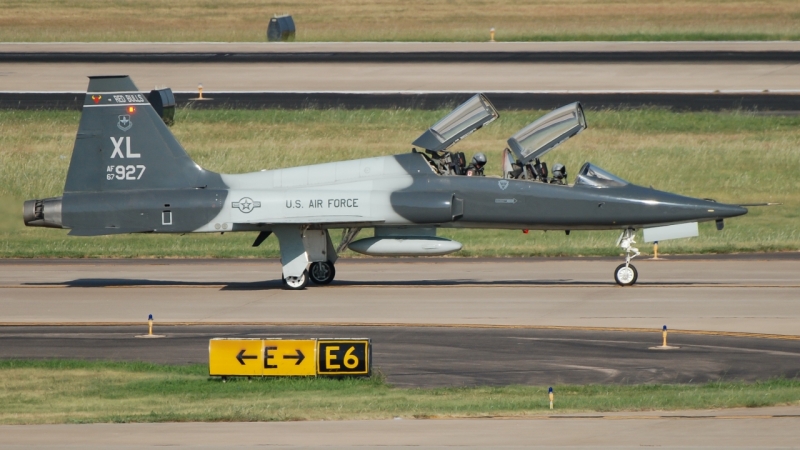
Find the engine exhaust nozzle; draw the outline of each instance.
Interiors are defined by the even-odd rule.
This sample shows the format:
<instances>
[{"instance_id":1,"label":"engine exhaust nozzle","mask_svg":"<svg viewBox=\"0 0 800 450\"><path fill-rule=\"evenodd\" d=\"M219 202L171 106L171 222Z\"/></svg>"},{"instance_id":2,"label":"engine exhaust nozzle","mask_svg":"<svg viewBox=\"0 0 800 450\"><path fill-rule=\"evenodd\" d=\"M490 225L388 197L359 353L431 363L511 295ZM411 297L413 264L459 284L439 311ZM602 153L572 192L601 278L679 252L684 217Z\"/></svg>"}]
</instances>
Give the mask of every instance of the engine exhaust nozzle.
<instances>
[{"instance_id":1,"label":"engine exhaust nozzle","mask_svg":"<svg viewBox=\"0 0 800 450\"><path fill-rule=\"evenodd\" d=\"M62 197L58 197L39 200L28 200L23 203L23 219L26 226L36 227L63 228L62 223Z\"/></svg>"}]
</instances>

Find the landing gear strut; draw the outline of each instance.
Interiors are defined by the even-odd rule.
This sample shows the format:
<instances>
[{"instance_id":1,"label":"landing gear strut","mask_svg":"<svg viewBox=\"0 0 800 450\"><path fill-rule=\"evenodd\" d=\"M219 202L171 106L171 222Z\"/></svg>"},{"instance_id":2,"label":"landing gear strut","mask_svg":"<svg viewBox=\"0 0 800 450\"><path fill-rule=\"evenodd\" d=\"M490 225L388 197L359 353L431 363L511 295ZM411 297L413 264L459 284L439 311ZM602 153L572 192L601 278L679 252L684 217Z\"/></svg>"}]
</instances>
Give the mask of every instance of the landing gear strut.
<instances>
[{"instance_id":1,"label":"landing gear strut","mask_svg":"<svg viewBox=\"0 0 800 450\"><path fill-rule=\"evenodd\" d=\"M309 270L310 278L313 283L321 285L326 285L331 283L335 276L335 268L333 263L329 261L325 261L323 262L315 262L310 265Z\"/></svg>"},{"instance_id":2,"label":"landing gear strut","mask_svg":"<svg viewBox=\"0 0 800 450\"><path fill-rule=\"evenodd\" d=\"M639 250L631 245L635 243L635 234L636 230L628 227L621 235L617 243L626 253L626 262L618 266L614 272L615 282L621 286L630 286L636 283L638 276L638 271L631 263L632 259L640 254Z\"/></svg>"}]
</instances>

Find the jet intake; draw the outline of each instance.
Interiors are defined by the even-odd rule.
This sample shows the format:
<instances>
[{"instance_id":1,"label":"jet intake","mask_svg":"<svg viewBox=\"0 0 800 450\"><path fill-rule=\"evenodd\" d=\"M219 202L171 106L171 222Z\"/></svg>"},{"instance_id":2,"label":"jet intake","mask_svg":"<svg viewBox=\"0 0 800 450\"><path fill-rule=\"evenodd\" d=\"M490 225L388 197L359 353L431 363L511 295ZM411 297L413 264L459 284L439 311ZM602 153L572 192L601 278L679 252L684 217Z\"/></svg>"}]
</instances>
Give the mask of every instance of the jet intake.
<instances>
[{"instance_id":1,"label":"jet intake","mask_svg":"<svg viewBox=\"0 0 800 450\"><path fill-rule=\"evenodd\" d=\"M62 197L57 197L53 198L48 198L41 200L28 200L24 202L23 209L23 218L26 226L36 227L63 228L62 223Z\"/></svg>"},{"instance_id":2,"label":"jet intake","mask_svg":"<svg viewBox=\"0 0 800 450\"><path fill-rule=\"evenodd\" d=\"M459 250L463 247L461 243L444 238L432 236L405 236L407 237L396 236L386 237L379 236L375 237L362 239L352 243L348 246L351 250L363 254L373 256L437 256L449 254Z\"/></svg>"}]
</instances>

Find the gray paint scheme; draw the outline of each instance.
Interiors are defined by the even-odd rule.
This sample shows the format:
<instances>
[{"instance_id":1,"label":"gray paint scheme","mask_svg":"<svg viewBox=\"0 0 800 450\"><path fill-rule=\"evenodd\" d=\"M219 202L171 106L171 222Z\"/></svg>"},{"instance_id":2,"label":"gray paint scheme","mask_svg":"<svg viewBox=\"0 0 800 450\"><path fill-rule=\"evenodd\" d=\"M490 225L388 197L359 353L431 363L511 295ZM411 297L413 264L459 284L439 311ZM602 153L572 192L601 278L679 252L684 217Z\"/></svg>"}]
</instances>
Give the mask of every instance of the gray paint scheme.
<instances>
[{"instance_id":1,"label":"gray paint scheme","mask_svg":"<svg viewBox=\"0 0 800 450\"><path fill-rule=\"evenodd\" d=\"M26 225L71 228L70 234L86 236L123 233L172 233L240 231L271 231L279 238L284 275L291 287L303 287L304 272L310 263L337 260L327 229L351 227L431 227L566 230L632 229L692 221L719 220L747 213L745 208L681 196L630 184L601 187L578 184L567 186L522 180L439 175L421 152L234 175L217 174L203 169L194 163L128 76L91 77L62 198L26 201L24 208Z\"/></svg>"}]
</instances>

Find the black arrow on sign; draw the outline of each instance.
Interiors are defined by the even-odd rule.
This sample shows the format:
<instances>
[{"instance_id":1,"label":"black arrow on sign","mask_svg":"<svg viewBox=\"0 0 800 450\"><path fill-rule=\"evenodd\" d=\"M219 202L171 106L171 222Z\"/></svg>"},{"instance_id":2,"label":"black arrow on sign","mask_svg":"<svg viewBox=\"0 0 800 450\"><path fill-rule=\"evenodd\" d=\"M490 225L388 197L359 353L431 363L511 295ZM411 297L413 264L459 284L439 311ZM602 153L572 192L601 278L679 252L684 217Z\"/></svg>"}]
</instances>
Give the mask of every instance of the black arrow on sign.
<instances>
[{"instance_id":1,"label":"black arrow on sign","mask_svg":"<svg viewBox=\"0 0 800 450\"><path fill-rule=\"evenodd\" d=\"M305 358L303 353L298 349L296 349L296 355L285 355L284 354L283 359L297 359L295 365L300 365L304 359Z\"/></svg>"},{"instance_id":2,"label":"black arrow on sign","mask_svg":"<svg viewBox=\"0 0 800 450\"><path fill-rule=\"evenodd\" d=\"M237 355L236 358L241 365L245 365L244 359L257 359L257 355L244 355L245 351L243 348Z\"/></svg>"}]
</instances>

